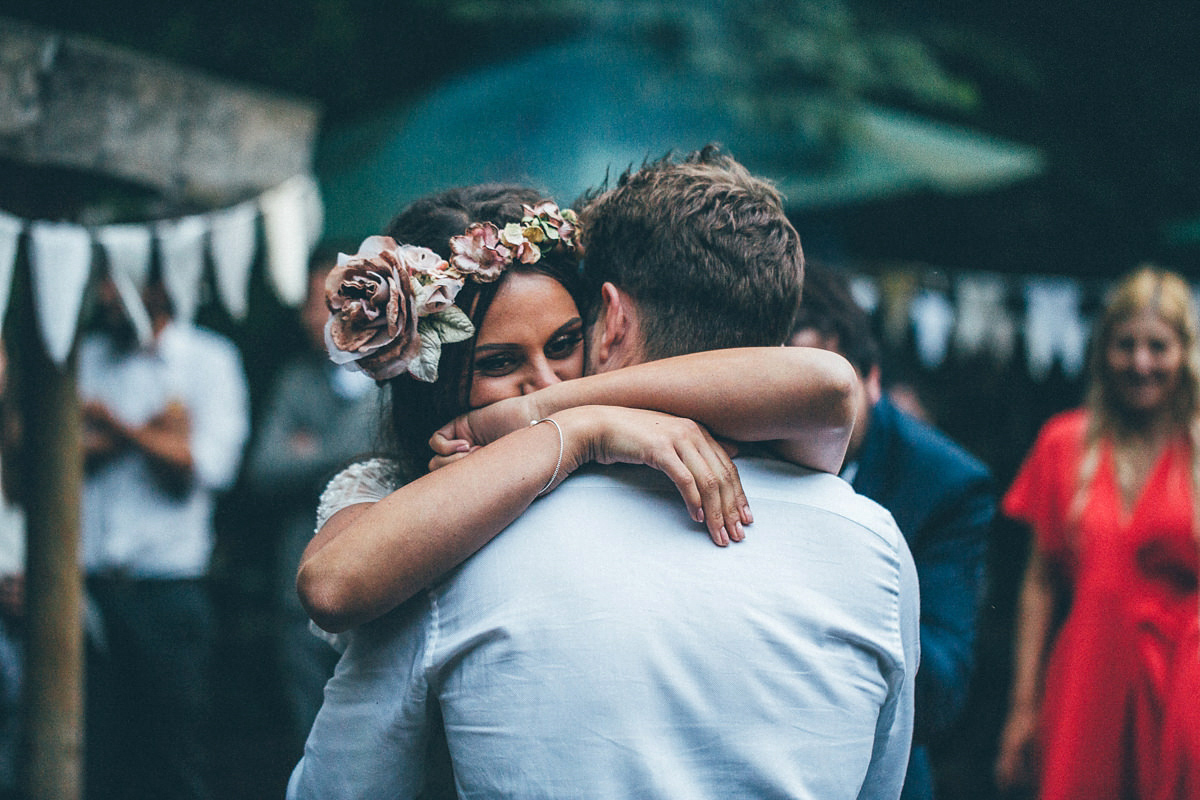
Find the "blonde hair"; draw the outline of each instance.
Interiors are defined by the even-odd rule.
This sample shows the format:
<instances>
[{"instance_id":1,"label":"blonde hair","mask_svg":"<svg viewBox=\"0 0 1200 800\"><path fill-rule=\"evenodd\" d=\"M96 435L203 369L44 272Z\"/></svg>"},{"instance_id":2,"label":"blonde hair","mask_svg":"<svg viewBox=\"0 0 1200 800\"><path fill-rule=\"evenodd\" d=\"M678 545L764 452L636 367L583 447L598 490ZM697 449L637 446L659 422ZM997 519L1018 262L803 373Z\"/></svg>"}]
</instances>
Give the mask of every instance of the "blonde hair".
<instances>
[{"instance_id":1,"label":"blonde hair","mask_svg":"<svg viewBox=\"0 0 1200 800\"><path fill-rule=\"evenodd\" d=\"M1178 335L1184 354L1178 383L1171 405L1172 422L1177 433L1187 438L1191 446L1191 479L1193 502L1193 531L1200 530L1196 521L1200 482L1200 326L1190 285L1177 274L1151 265L1142 265L1123 278L1111 292L1091 337L1088 365L1090 377L1085 403L1089 418L1078 482L1069 519L1073 525L1078 526L1090 487L1098 468L1102 443L1106 440L1117 441L1130 431L1128 417L1117 398L1107 363L1107 351L1117 326L1144 311L1152 311ZM1114 462L1121 456L1114 447Z\"/></svg>"}]
</instances>

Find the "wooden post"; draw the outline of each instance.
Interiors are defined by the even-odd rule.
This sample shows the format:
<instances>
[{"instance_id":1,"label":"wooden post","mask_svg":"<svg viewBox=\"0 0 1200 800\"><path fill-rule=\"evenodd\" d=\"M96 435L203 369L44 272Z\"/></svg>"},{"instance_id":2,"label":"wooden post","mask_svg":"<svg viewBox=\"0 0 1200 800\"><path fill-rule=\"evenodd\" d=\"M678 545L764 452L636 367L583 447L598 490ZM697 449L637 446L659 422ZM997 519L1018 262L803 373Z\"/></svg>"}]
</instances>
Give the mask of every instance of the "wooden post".
<instances>
[{"instance_id":1,"label":"wooden post","mask_svg":"<svg viewBox=\"0 0 1200 800\"><path fill-rule=\"evenodd\" d=\"M18 392L23 431L18 479L27 516L26 590L27 638L24 696L28 742L27 777L29 800L77 800L82 796L83 712L83 585L79 556L83 464L81 411L76 391L74 356L61 368L47 356L36 328L28 270L18 267L12 311L16 311L12 347L15 388Z\"/></svg>"}]
</instances>

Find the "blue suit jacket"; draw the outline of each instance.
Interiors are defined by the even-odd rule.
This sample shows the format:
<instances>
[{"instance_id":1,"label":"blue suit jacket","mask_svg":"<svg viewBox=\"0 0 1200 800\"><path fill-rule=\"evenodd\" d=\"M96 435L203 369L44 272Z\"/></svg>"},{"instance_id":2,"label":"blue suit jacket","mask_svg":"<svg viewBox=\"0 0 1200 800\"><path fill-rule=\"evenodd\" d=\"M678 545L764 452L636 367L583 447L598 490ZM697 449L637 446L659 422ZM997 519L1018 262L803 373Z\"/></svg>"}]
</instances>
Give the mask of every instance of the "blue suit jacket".
<instances>
[{"instance_id":1,"label":"blue suit jacket","mask_svg":"<svg viewBox=\"0 0 1200 800\"><path fill-rule=\"evenodd\" d=\"M856 490L889 509L907 540L916 564L921 595L920 632L921 660L916 683L916 722L913 754L902 797L908 800L933 797L933 780L925 744L954 724L966 702L973 667L976 620L984 589L984 571L989 531L997 505L994 487L987 467L934 428L898 410L885 396L874 406L852 484Z\"/></svg>"}]
</instances>

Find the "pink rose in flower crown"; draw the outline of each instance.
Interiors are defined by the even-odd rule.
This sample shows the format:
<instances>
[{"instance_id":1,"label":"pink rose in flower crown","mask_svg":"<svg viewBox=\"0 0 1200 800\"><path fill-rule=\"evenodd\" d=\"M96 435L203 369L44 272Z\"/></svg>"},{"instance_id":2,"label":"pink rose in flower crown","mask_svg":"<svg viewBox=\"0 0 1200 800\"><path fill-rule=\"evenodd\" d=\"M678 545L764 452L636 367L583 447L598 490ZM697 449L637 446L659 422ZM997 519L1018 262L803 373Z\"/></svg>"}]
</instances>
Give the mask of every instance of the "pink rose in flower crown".
<instances>
[{"instance_id":1,"label":"pink rose in flower crown","mask_svg":"<svg viewBox=\"0 0 1200 800\"><path fill-rule=\"evenodd\" d=\"M508 223L500 234L501 240L513 252L513 259L525 264L532 264L540 260L542 252L540 245L546 240L543 232L538 226L527 226L522 223Z\"/></svg>"},{"instance_id":2,"label":"pink rose in flower crown","mask_svg":"<svg viewBox=\"0 0 1200 800\"><path fill-rule=\"evenodd\" d=\"M501 233L494 224L486 223L472 223L464 234L450 238L450 247L454 254L451 260L453 267L465 275L470 275L483 282L490 282L498 279L502 271L512 260L512 252L501 241Z\"/></svg>"},{"instance_id":3,"label":"pink rose in flower crown","mask_svg":"<svg viewBox=\"0 0 1200 800\"><path fill-rule=\"evenodd\" d=\"M546 201L535 206L522 205L524 216L520 222L509 223L501 229L490 223L474 223L461 235L452 238L449 243L454 254L451 260L452 266L464 275L483 281L495 280L508 265L514 262L536 264L544 254L562 245L573 251L577 246L578 219L571 209L561 210L553 201Z\"/></svg>"},{"instance_id":4,"label":"pink rose in flower crown","mask_svg":"<svg viewBox=\"0 0 1200 800\"><path fill-rule=\"evenodd\" d=\"M523 221L531 227L539 227L550 244L560 243L569 248L575 248L578 229L578 217L572 209L561 209L552 201L545 201L533 207L523 206L525 217Z\"/></svg>"},{"instance_id":5,"label":"pink rose in flower crown","mask_svg":"<svg viewBox=\"0 0 1200 800\"><path fill-rule=\"evenodd\" d=\"M331 270L326 283L326 303L332 313L324 332L331 361L365 372L377 380L387 380L407 371L420 380L435 381L442 344L465 339L474 333L472 324L453 302L464 281L460 273L427 248L397 244L391 237L375 236L366 238L355 256L339 255L337 265Z\"/></svg>"}]
</instances>

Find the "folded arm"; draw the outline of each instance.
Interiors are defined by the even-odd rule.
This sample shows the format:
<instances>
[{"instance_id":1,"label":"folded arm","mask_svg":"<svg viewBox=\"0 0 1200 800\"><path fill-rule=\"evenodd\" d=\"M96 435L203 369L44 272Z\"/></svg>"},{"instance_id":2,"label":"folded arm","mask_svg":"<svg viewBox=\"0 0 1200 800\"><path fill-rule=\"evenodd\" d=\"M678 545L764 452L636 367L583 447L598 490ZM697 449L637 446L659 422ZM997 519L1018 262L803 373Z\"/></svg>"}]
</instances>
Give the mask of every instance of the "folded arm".
<instances>
[{"instance_id":1,"label":"folded arm","mask_svg":"<svg viewBox=\"0 0 1200 800\"><path fill-rule=\"evenodd\" d=\"M99 461L127 448L135 449L146 457L169 488L182 491L193 478L194 464L191 443L191 422L189 412L179 401L173 401L159 414L140 426L126 424L104 404L97 401L84 402L82 409L86 427L84 440L85 456L90 462Z\"/></svg>"},{"instance_id":2,"label":"folded arm","mask_svg":"<svg viewBox=\"0 0 1200 800\"><path fill-rule=\"evenodd\" d=\"M806 465L832 472L840 466L851 429L857 379L848 362L834 354L818 349L777 347L719 351L679 357L555 385L552 389L580 384L578 389L552 392L548 389L472 412L470 420L490 429L461 448L473 450L470 458L447 458L433 471L373 504L356 504L337 513L325 523L304 553L297 579L299 595L314 622L335 633L373 619L407 599L463 561L515 519L548 484L560 454L560 442L554 425L529 423L550 416L561 427L563 460L553 484L587 461L645 464L661 470L675 482L693 519L702 522L717 545L739 540L752 517L733 463L705 428L725 438L746 441L784 440L779 447ZM443 446L456 436L441 436Z\"/></svg>"},{"instance_id":3,"label":"folded arm","mask_svg":"<svg viewBox=\"0 0 1200 800\"><path fill-rule=\"evenodd\" d=\"M742 525L752 520L731 458L704 429L692 421L645 410L589 406L561 411L550 418L557 424L528 425L467 457L419 478L374 503L358 503L337 511L320 529L303 555L297 579L298 593L311 618L326 631L339 632L366 622L390 610L466 559L523 512L539 494L556 486L571 472L587 462L644 464L661 470L675 482L693 519L704 524L714 541L722 545L742 537Z\"/></svg>"},{"instance_id":4,"label":"folded arm","mask_svg":"<svg viewBox=\"0 0 1200 800\"><path fill-rule=\"evenodd\" d=\"M660 360L556 384L525 396L509 399L475 410L444 427L435 439L435 450L446 453L456 442L459 449L486 444L532 420L575 406L593 404L648 409L696 420L719 437L742 442L770 442L781 456L794 463L824 472L837 472L842 465L854 420L856 392L861 390L854 370L842 356L822 349L801 347L764 347L709 351Z\"/></svg>"}]
</instances>

